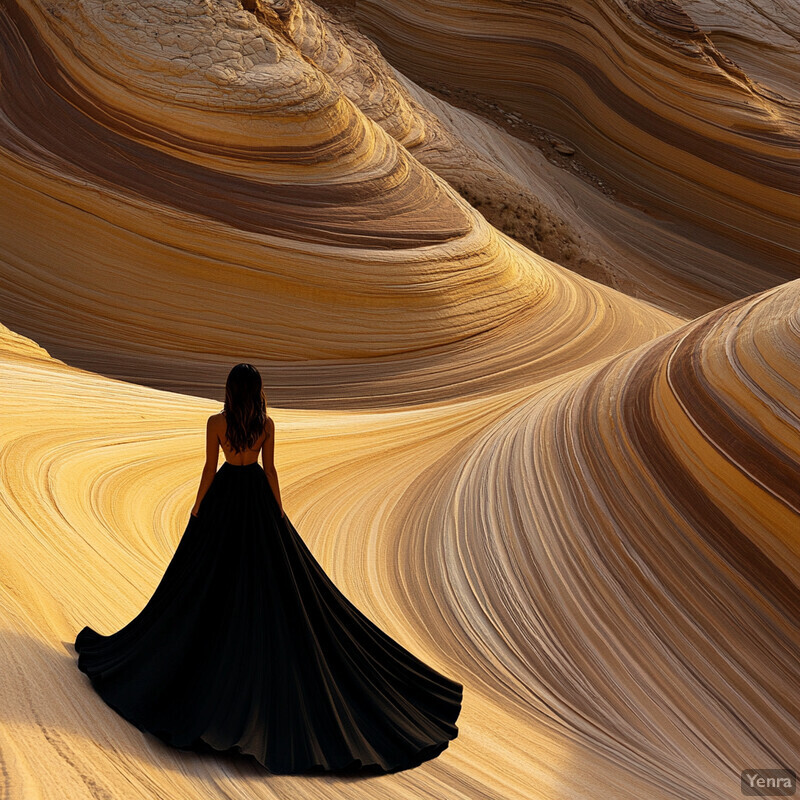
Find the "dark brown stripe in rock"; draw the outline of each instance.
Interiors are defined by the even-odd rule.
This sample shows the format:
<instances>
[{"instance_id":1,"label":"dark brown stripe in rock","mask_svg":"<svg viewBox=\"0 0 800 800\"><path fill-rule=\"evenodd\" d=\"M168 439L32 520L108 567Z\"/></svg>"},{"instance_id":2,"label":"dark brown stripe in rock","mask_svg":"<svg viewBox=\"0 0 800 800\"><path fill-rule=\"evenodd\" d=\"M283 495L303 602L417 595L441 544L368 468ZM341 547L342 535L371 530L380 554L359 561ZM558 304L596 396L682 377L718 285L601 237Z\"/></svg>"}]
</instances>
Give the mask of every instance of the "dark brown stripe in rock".
<instances>
[{"instance_id":1,"label":"dark brown stripe in rock","mask_svg":"<svg viewBox=\"0 0 800 800\"><path fill-rule=\"evenodd\" d=\"M739 470L741 465L779 501L791 510L800 511L800 476L797 462L784 451L776 448L775 441L754 425L726 401L725 395L716 392L703 373L699 361L699 356L705 337L715 334L714 327L718 320L728 315L733 309L752 302L752 298L746 298L706 317L679 343L671 360L668 373L675 396L688 409L700 428L722 456Z\"/></svg>"},{"instance_id":2,"label":"dark brown stripe in rock","mask_svg":"<svg viewBox=\"0 0 800 800\"><path fill-rule=\"evenodd\" d=\"M0 14L0 75L0 107L16 129L0 126L0 145L31 162L47 163L60 174L130 193L191 214L206 217L251 232L290 237L297 241L385 250L409 248L446 242L466 235L472 228L467 214L453 202L446 201L434 178L399 149L397 161L381 180L329 185L270 184L254 181L188 162L142 144L117 132L118 115L92 103L72 88L26 15L12 2L5 2L6 13ZM271 160L268 147L261 152L245 154ZM285 148L280 149L278 161L286 162ZM311 153L303 152L299 161L307 161ZM132 124L130 118L125 127L130 132Z\"/></svg>"},{"instance_id":3,"label":"dark brown stripe in rock","mask_svg":"<svg viewBox=\"0 0 800 800\"><path fill-rule=\"evenodd\" d=\"M669 33L690 40L703 40L705 36L684 9L671 0L629 0L628 6L639 15L644 21L651 23Z\"/></svg>"},{"instance_id":4,"label":"dark brown stripe in rock","mask_svg":"<svg viewBox=\"0 0 800 800\"><path fill-rule=\"evenodd\" d=\"M709 545L748 583L752 584L782 614L795 619L800 618L800 588L750 539L745 535L713 500L704 487L693 478L675 454L670 443L655 420L652 408L652 398L661 360L667 355L674 342L673 337L666 337L664 341L648 350L646 356L638 359L628 379L621 403L621 421L653 479L692 529L708 541ZM724 309L711 315L715 319L726 314Z\"/></svg>"}]
</instances>

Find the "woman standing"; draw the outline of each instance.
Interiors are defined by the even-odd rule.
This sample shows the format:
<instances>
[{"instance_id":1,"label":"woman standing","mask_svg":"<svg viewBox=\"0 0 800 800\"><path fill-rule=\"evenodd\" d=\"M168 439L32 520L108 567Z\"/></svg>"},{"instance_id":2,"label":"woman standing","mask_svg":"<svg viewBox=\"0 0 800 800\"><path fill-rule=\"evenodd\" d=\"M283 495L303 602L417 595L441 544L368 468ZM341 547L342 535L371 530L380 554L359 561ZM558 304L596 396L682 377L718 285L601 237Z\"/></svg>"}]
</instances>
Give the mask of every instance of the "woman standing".
<instances>
[{"instance_id":1,"label":"woman standing","mask_svg":"<svg viewBox=\"0 0 800 800\"><path fill-rule=\"evenodd\" d=\"M273 773L348 770L391 772L417 765L441 753L456 736L463 686L425 664L378 628L340 592L315 559L283 511L274 459L275 426L267 411L260 373L251 364L235 365L227 378L224 410L208 419L206 435L206 462L190 520L157 589L139 615L119 631L106 637L85 626L74 641L80 667L104 701L134 725L181 749L236 751L251 755ZM220 446L226 462L216 470Z\"/></svg>"}]
</instances>

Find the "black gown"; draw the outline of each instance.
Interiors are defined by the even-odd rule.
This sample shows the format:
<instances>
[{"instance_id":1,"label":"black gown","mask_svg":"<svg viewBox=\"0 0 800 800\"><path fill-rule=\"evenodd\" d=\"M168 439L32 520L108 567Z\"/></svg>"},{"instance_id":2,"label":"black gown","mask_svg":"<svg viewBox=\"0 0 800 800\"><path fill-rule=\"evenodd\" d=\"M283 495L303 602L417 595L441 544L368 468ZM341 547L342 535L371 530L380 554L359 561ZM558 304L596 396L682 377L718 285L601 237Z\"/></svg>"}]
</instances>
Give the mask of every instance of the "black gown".
<instances>
[{"instance_id":1,"label":"black gown","mask_svg":"<svg viewBox=\"0 0 800 800\"><path fill-rule=\"evenodd\" d=\"M261 464L236 465L226 461L218 470L199 507L197 518L192 515L162 579L141 613L120 630L106 637L85 626L75 638L79 666L103 700L130 723L179 749L233 751L251 755L272 773L352 770L385 774L414 766L441 753L457 735L463 686L422 662L376 626L338 590L279 507Z\"/></svg>"}]
</instances>

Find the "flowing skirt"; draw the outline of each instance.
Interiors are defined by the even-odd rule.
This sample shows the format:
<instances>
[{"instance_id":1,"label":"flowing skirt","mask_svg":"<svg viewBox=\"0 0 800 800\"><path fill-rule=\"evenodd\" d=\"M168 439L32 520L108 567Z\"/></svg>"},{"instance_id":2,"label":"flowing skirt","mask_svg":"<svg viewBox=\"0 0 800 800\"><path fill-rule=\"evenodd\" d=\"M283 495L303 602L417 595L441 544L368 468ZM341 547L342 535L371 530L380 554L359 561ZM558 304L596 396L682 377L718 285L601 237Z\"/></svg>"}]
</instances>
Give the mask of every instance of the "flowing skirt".
<instances>
[{"instance_id":1,"label":"flowing skirt","mask_svg":"<svg viewBox=\"0 0 800 800\"><path fill-rule=\"evenodd\" d=\"M251 755L272 773L351 770L382 773L413 767L441 753L457 735L463 686L431 668L379 629L338 590L279 507L260 464L236 465L224 462L203 499L197 517L192 516L154 594L137 617L114 634L104 636L85 626L75 638L78 664L104 702L138 728L179 749L235 751Z\"/></svg>"}]
</instances>

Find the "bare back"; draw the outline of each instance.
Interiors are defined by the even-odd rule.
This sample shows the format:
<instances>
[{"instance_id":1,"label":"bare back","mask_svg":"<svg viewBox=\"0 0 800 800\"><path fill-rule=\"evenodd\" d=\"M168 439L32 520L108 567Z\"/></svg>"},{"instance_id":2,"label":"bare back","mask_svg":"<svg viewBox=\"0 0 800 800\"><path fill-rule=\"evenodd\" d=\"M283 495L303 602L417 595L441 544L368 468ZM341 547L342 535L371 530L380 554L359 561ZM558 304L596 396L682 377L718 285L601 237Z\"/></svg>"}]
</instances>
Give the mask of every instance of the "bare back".
<instances>
[{"instance_id":1,"label":"bare back","mask_svg":"<svg viewBox=\"0 0 800 800\"><path fill-rule=\"evenodd\" d=\"M240 452L236 452L227 440L227 425L224 411L214 416L219 417L216 422L219 444L222 449L226 461L232 464L239 465L246 465L257 462L259 453L270 433L269 416L265 429L257 441L255 448L248 448Z\"/></svg>"}]
</instances>

